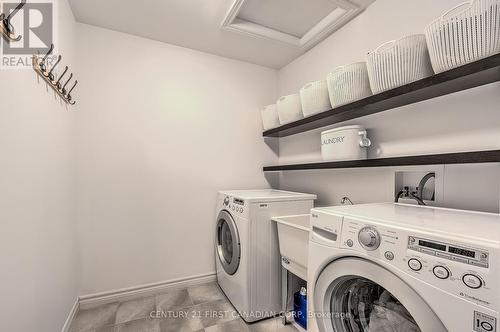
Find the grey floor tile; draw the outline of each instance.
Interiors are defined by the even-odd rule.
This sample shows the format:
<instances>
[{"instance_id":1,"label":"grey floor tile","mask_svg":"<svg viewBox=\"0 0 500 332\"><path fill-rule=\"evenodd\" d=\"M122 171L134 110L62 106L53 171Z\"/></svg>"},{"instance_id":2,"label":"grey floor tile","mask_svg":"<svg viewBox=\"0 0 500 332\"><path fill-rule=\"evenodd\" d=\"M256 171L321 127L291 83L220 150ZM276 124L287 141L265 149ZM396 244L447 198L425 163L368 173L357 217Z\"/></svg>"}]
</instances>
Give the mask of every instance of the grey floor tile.
<instances>
[{"instance_id":1,"label":"grey floor tile","mask_svg":"<svg viewBox=\"0 0 500 332\"><path fill-rule=\"evenodd\" d=\"M243 320L238 318L231 321L214 325L205 329L205 332L249 332L250 330L246 323Z\"/></svg>"},{"instance_id":2,"label":"grey floor tile","mask_svg":"<svg viewBox=\"0 0 500 332\"><path fill-rule=\"evenodd\" d=\"M212 326L234 320L240 318L237 312L229 302L225 299L212 302L206 303L199 305L194 306L193 309L200 317L202 324L205 329Z\"/></svg>"},{"instance_id":3,"label":"grey floor tile","mask_svg":"<svg viewBox=\"0 0 500 332\"><path fill-rule=\"evenodd\" d=\"M193 310L184 309L186 310L181 310L166 317L160 318L160 324L161 332L186 332L203 331L203 326L201 320L197 312Z\"/></svg>"},{"instance_id":4,"label":"grey floor tile","mask_svg":"<svg viewBox=\"0 0 500 332\"><path fill-rule=\"evenodd\" d=\"M119 303L110 304L80 311L71 327L70 332L218 332L298 332L292 325L285 326L281 325L281 318L274 318L251 324L246 324L215 284L209 284L182 290L174 291L150 297ZM150 317L151 313L155 314L155 318Z\"/></svg>"},{"instance_id":5,"label":"grey floor tile","mask_svg":"<svg viewBox=\"0 0 500 332\"><path fill-rule=\"evenodd\" d=\"M277 331L278 332L298 332L300 331L291 324L289 324L285 326L281 325L280 326Z\"/></svg>"},{"instance_id":6,"label":"grey floor tile","mask_svg":"<svg viewBox=\"0 0 500 332\"><path fill-rule=\"evenodd\" d=\"M153 319L143 319L129 322L115 326L114 332L160 332L160 321Z\"/></svg>"},{"instance_id":7,"label":"grey floor tile","mask_svg":"<svg viewBox=\"0 0 500 332\"><path fill-rule=\"evenodd\" d=\"M131 321L136 320L142 319L150 317L150 315L155 309L155 297L144 298L135 300L127 301L120 304L117 310L115 324L119 324Z\"/></svg>"},{"instance_id":8,"label":"grey floor tile","mask_svg":"<svg viewBox=\"0 0 500 332\"><path fill-rule=\"evenodd\" d=\"M210 284L202 285L188 288L188 292L191 299L195 305L225 299L225 297L219 288L214 282Z\"/></svg>"},{"instance_id":9,"label":"grey floor tile","mask_svg":"<svg viewBox=\"0 0 500 332\"><path fill-rule=\"evenodd\" d=\"M251 332L259 332L276 331L280 328L283 327L282 323L281 318L273 318L269 319L263 320L262 321L250 324L249 327Z\"/></svg>"},{"instance_id":10,"label":"grey floor tile","mask_svg":"<svg viewBox=\"0 0 500 332\"><path fill-rule=\"evenodd\" d=\"M193 303L186 288L181 290L179 290L168 292L169 293L160 294L156 296L156 309L166 311L179 309L183 309L189 307L193 305Z\"/></svg>"},{"instance_id":11,"label":"grey floor tile","mask_svg":"<svg viewBox=\"0 0 500 332\"><path fill-rule=\"evenodd\" d=\"M93 331L91 332L115 332L116 330L115 331L115 326L105 326L107 327L100 328Z\"/></svg>"},{"instance_id":12,"label":"grey floor tile","mask_svg":"<svg viewBox=\"0 0 500 332\"><path fill-rule=\"evenodd\" d=\"M205 332L299 332L291 325L283 326L280 319L272 319L259 322L251 324L247 324L241 319L240 318L227 322L221 323L205 328Z\"/></svg>"},{"instance_id":13,"label":"grey floor tile","mask_svg":"<svg viewBox=\"0 0 500 332\"><path fill-rule=\"evenodd\" d=\"M108 325L112 325L114 324L117 311L119 304L117 303L112 303L93 308L92 309L80 310L74 320L70 328L70 332L80 332L99 329Z\"/></svg>"}]
</instances>

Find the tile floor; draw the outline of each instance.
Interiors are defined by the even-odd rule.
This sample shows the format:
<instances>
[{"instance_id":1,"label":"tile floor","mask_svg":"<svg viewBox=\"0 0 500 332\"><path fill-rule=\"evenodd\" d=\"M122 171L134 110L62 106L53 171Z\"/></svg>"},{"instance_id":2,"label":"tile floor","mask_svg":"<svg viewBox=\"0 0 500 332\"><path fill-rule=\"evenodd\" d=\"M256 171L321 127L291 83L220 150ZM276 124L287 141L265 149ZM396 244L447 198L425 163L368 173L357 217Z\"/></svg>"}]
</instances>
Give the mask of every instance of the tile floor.
<instances>
[{"instance_id":1,"label":"tile floor","mask_svg":"<svg viewBox=\"0 0 500 332\"><path fill-rule=\"evenodd\" d=\"M297 330L291 325L283 326L279 317L248 325L237 315L234 309L216 284L208 284L185 289L177 290L152 296L119 303L113 303L79 311L72 324L69 332L218 332L296 332Z\"/></svg>"}]
</instances>

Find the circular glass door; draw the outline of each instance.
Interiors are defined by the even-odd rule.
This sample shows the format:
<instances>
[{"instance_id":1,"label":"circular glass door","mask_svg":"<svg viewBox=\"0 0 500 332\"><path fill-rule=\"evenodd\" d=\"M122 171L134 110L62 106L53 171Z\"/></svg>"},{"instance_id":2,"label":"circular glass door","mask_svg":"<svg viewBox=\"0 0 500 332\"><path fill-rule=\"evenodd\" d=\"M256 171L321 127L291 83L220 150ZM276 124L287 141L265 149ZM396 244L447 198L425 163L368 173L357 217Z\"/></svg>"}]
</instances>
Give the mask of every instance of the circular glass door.
<instances>
[{"instance_id":1,"label":"circular glass door","mask_svg":"<svg viewBox=\"0 0 500 332\"><path fill-rule=\"evenodd\" d=\"M401 279L387 270L376 264L359 258L345 258L330 263L322 272L317 280L314 295L315 317L321 332L424 332L428 331L439 332L447 332L446 328L425 301Z\"/></svg>"},{"instance_id":2,"label":"circular glass door","mask_svg":"<svg viewBox=\"0 0 500 332\"><path fill-rule=\"evenodd\" d=\"M335 331L351 331L368 332L375 331L379 332L394 331L422 332L412 316L401 302L393 295L381 286L365 278L355 277L349 277L341 281L339 280L333 291L331 302L331 312L336 312L345 313L342 315L332 316L332 323Z\"/></svg>"},{"instance_id":3,"label":"circular glass door","mask_svg":"<svg viewBox=\"0 0 500 332\"><path fill-rule=\"evenodd\" d=\"M222 266L227 274L231 275L235 274L238 268L240 260L241 247L236 225L231 215L226 211L221 211L218 218L216 234L217 238L217 255Z\"/></svg>"}]
</instances>

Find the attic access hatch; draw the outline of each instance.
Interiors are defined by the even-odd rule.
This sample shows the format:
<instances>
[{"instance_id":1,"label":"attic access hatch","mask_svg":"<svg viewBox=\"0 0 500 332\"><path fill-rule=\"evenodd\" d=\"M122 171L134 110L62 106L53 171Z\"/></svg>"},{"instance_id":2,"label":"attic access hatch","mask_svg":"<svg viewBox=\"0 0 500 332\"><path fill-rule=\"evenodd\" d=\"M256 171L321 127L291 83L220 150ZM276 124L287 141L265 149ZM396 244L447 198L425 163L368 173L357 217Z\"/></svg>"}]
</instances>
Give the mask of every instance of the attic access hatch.
<instances>
[{"instance_id":1,"label":"attic access hatch","mask_svg":"<svg viewBox=\"0 0 500 332\"><path fill-rule=\"evenodd\" d=\"M360 13L375 0L271 0L235 0L222 23L222 29L248 34L259 38L263 38L285 43L303 49L311 48L347 23Z\"/></svg>"}]
</instances>

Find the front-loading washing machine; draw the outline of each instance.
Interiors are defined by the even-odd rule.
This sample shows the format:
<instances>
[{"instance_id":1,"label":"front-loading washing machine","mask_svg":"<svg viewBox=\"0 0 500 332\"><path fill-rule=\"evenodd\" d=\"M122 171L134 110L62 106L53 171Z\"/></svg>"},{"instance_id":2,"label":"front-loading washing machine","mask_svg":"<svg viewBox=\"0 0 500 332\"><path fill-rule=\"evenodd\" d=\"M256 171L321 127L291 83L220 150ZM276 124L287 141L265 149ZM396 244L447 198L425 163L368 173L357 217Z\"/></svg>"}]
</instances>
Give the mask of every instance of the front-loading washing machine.
<instances>
[{"instance_id":1,"label":"front-loading washing machine","mask_svg":"<svg viewBox=\"0 0 500 332\"><path fill-rule=\"evenodd\" d=\"M500 215L475 212L397 204L369 204L360 205L312 209L311 214L311 224L308 277L309 281L309 329L314 332L465 332L498 332L500 296Z\"/></svg>"},{"instance_id":2,"label":"front-loading washing machine","mask_svg":"<svg viewBox=\"0 0 500 332\"><path fill-rule=\"evenodd\" d=\"M272 217L309 213L313 205L316 195L288 192L269 189L263 190L225 191L219 192L217 203L216 237L215 246L217 279L219 286L244 320L248 322L253 322L274 316L280 313L281 307L281 268L276 224L271 221Z\"/></svg>"}]
</instances>

